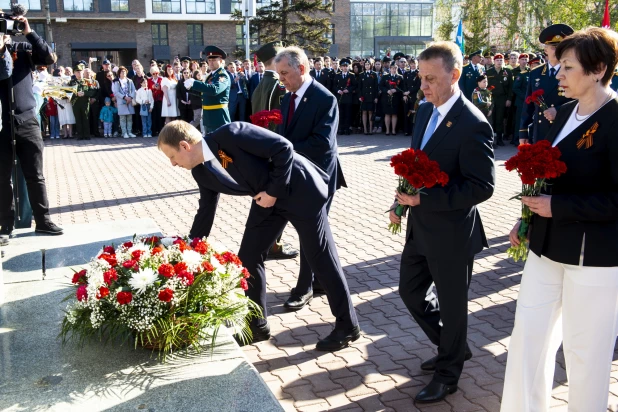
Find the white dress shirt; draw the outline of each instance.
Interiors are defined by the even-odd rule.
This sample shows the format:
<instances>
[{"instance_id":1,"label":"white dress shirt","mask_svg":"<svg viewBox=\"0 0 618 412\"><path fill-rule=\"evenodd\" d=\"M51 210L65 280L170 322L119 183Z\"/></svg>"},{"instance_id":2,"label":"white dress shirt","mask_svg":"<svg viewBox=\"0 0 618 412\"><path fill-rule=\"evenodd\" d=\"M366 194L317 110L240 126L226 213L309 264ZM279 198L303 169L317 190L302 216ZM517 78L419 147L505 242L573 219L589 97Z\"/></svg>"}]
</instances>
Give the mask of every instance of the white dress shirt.
<instances>
[{"instance_id":1,"label":"white dress shirt","mask_svg":"<svg viewBox=\"0 0 618 412\"><path fill-rule=\"evenodd\" d=\"M302 98L309 86L313 80L312 76L307 76L307 78L296 92L295 92L297 96L295 100L295 109L297 109L300 102L301 102Z\"/></svg>"}]
</instances>

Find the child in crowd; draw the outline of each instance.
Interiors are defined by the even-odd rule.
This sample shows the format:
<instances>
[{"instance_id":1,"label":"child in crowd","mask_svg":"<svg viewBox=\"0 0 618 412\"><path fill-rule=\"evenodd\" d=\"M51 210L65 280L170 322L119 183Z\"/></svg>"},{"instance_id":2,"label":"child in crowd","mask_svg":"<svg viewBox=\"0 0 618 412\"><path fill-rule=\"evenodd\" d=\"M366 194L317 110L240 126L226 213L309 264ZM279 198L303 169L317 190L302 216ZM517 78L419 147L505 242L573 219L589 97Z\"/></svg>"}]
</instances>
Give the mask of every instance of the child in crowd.
<instances>
[{"instance_id":1,"label":"child in crowd","mask_svg":"<svg viewBox=\"0 0 618 412\"><path fill-rule=\"evenodd\" d=\"M477 77L477 83L478 87L474 89L472 96L472 101L477 108L485 115L487 119L491 122L492 106L492 96L491 92L488 88L488 83L487 76L483 74Z\"/></svg>"},{"instance_id":2,"label":"child in crowd","mask_svg":"<svg viewBox=\"0 0 618 412\"><path fill-rule=\"evenodd\" d=\"M105 106L101 109L100 114L100 119L104 125L104 137L107 138L112 137L112 125L114 120L114 116L117 112L117 109L111 105L111 100L108 96L105 99Z\"/></svg>"},{"instance_id":3,"label":"child in crowd","mask_svg":"<svg viewBox=\"0 0 618 412\"><path fill-rule=\"evenodd\" d=\"M144 138L152 137L152 133L151 129L152 123L152 112L154 105L154 100L152 92L148 87L148 80L145 76L141 82L141 88L137 91L136 96L136 102L140 105L140 114L142 122L142 132Z\"/></svg>"},{"instance_id":4,"label":"child in crowd","mask_svg":"<svg viewBox=\"0 0 618 412\"><path fill-rule=\"evenodd\" d=\"M57 105L55 101L52 97L48 97L45 109L45 113L49 120L50 139L60 139L60 128L58 114L58 109Z\"/></svg>"}]
</instances>

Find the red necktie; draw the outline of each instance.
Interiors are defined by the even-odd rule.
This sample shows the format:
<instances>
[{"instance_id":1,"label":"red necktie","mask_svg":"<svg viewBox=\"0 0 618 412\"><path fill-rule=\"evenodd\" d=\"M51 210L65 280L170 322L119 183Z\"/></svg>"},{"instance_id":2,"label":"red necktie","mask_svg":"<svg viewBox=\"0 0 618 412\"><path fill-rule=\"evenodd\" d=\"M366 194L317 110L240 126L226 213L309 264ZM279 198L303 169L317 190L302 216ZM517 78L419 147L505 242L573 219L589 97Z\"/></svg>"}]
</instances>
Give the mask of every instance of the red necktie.
<instances>
[{"instance_id":1,"label":"red necktie","mask_svg":"<svg viewBox=\"0 0 618 412\"><path fill-rule=\"evenodd\" d=\"M295 93L292 93L290 100L289 108L288 112L287 125L289 125L290 124L294 114L295 110L295 100L297 96Z\"/></svg>"}]
</instances>

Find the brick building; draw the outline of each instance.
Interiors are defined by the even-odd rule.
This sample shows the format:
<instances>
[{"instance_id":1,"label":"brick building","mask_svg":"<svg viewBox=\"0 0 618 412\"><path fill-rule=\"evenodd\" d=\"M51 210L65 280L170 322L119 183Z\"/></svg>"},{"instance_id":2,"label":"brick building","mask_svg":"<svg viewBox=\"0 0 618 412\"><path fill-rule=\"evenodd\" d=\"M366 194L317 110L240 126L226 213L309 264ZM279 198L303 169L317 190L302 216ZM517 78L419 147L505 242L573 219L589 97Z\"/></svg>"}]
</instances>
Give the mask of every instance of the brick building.
<instances>
[{"instance_id":1,"label":"brick building","mask_svg":"<svg viewBox=\"0 0 618 412\"><path fill-rule=\"evenodd\" d=\"M146 64L151 58L169 60L177 55L198 58L205 44L215 44L229 53L239 47L244 49L244 27L231 20L229 15L234 9L242 7L242 0L49 0L51 28L59 65L68 65L89 57L107 58L118 64L127 65L136 58ZM334 14L332 18L332 31L327 35L333 43L329 54L334 56L383 55L388 47L393 51L417 54L433 36L433 0L334 0ZM18 0L29 8L28 17L32 27L39 34L45 36L45 12L42 6L42 0ZM0 9L9 10L11 0L0 0ZM263 3L271 0L257 0L257 8Z\"/></svg>"}]
</instances>

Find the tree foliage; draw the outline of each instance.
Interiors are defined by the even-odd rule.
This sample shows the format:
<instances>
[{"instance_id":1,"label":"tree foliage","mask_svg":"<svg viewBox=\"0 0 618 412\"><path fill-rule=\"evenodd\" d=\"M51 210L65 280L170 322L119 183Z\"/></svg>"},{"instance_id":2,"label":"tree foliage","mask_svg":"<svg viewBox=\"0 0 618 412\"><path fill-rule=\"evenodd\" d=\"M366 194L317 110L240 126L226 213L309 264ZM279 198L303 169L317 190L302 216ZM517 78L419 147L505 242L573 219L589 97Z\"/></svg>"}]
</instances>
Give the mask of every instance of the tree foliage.
<instances>
[{"instance_id":1,"label":"tree foliage","mask_svg":"<svg viewBox=\"0 0 618 412\"><path fill-rule=\"evenodd\" d=\"M261 7L256 12L256 16L250 19L250 33L257 33L258 44L263 44L274 41L282 40L288 45L296 45L313 54L324 54L328 52L331 41L324 36L331 30L332 2L320 0L280 0ZM241 11L236 9L231 18L240 24L244 22Z\"/></svg>"}]
</instances>

